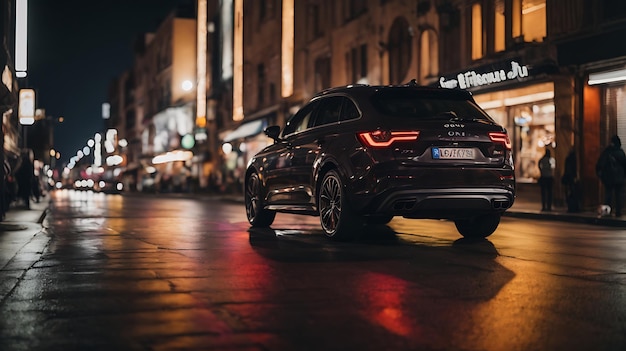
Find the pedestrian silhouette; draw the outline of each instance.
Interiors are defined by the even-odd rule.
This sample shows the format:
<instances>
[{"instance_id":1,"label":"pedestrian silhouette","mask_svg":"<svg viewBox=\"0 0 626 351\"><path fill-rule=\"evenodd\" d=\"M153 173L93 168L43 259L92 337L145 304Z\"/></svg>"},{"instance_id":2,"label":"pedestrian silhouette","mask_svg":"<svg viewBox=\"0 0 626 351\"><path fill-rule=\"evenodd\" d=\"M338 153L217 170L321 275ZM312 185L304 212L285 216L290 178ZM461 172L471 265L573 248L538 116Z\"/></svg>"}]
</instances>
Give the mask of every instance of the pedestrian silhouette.
<instances>
[{"instance_id":1,"label":"pedestrian silhouette","mask_svg":"<svg viewBox=\"0 0 626 351\"><path fill-rule=\"evenodd\" d=\"M579 197L579 182L577 174L577 165L576 154L573 148L569 153L565 160L564 167L564 172L561 181L565 188L565 194L568 212L577 212L580 210Z\"/></svg>"},{"instance_id":2,"label":"pedestrian silhouette","mask_svg":"<svg viewBox=\"0 0 626 351\"><path fill-rule=\"evenodd\" d=\"M544 156L540 159L538 164L540 172L539 185L540 185L541 193L542 211L552 211L553 185L555 163L555 159L551 157L551 153L549 149L546 149Z\"/></svg>"},{"instance_id":3,"label":"pedestrian silhouette","mask_svg":"<svg viewBox=\"0 0 626 351\"><path fill-rule=\"evenodd\" d=\"M30 209L30 199L32 192L32 179L34 175L33 155L32 150L28 149L24 149L21 153L21 158L16 173L16 179L18 188L17 193L17 198L22 200L23 204L25 208Z\"/></svg>"},{"instance_id":4,"label":"pedestrian silhouette","mask_svg":"<svg viewBox=\"0 0 626 351\"><path fill-rule=\"evenodd\" d=\"M622 192L626 171L626 155L621 147L621 141L618 135L614 135L611 139L610 143L601 153L596 163L596 173L604 186L605 193L603 206L608 206L608 210L600 214L604 215L610 215L612 208L614 213L618 217L622 215Z\"/></svg>"}]
</instances>

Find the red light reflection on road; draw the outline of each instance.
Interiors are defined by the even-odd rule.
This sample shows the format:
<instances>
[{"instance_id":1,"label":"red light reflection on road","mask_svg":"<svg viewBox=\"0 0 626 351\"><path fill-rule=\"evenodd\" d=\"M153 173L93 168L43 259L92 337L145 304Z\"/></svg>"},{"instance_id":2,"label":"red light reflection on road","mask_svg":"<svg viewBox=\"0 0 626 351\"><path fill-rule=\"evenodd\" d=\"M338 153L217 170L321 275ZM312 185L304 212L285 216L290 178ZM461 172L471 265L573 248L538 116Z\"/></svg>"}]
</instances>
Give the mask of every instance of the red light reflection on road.
<instances>
[{"instance_id":1,"label":"red light reflection on road","mask_svg":"<svg viewBox=\"0 0 626 351\"><path fill-rule=\"evenodd\" d=\"M410 316L405 310L406 307L404 303L408 289L406 281L395 277L379 273L368 272L358 279L356 289L361 292L361 297L363 306L363 312L368 320L381 326L387 330L397 335L404 336L411 336L411 338L419 338L420 331L418 326L414 323Z\"/></svg>"}]
</instances>

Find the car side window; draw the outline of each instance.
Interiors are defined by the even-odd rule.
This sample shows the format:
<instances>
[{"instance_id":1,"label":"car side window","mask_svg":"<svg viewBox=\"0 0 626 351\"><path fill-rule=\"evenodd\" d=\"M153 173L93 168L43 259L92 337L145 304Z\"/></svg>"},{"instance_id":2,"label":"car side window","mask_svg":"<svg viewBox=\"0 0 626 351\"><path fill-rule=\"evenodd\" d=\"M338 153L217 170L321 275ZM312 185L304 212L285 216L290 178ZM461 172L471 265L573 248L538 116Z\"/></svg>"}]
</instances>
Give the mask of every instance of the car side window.
<instances>
[{"instance_id":1,"label":"car side window","mask_svg":"<svg viewBox=\"0 0 626 351\"><path fill-rule=\"evenodd\" d=\"M319 108L317 109L315 121L313 126L319 126L338 122L342 104L343 100L343 97L336 96L323 99L320 104Z\"/></svg>"},{"instance_id":2,"label":"car side window","mask_svg":"<svg viewBox=\"0 0 626 351\"><path fill-rule=\"evenodd\" d=\"M348 98L344 98L343 101L343 105L340 117L340 121L344 121L359 118L360 114L358 109L352 100Z\"/></svg>"},{"instance_id":3,"label":"car side window","mask_svg":"<svg viewBox=\"0 0 626 351\"><path fill-rule=\"evenodd\" d=\"M298 132L305 130L309 127L312 114L313 111L318 102L314 102L305 106L296 113L287 123L283 131L283 136L285 136Z\"/></svg>"}]
</instances>

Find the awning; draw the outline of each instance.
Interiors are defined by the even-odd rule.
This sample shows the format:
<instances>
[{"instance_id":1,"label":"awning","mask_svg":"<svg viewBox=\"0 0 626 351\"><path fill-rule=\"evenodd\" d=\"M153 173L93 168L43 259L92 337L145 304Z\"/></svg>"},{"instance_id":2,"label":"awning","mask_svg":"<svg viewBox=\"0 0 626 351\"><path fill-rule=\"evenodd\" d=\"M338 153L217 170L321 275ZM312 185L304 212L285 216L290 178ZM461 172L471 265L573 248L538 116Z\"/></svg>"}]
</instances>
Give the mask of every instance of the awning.
<instances>
[{"instance_id":1,"label":"awning","mask_svg":"<svg viewBox=\"0 0 626 351\"><path fill-rule=\"evenodd\" d=\"M262 132L267 126L267 122L265 119L253 120L255 121L246 122L242 124L232 132L228 134L224 137L224 142L229 142L234 140L241 139L247 137L256 135Z\"/></svg>"}]
</instances>

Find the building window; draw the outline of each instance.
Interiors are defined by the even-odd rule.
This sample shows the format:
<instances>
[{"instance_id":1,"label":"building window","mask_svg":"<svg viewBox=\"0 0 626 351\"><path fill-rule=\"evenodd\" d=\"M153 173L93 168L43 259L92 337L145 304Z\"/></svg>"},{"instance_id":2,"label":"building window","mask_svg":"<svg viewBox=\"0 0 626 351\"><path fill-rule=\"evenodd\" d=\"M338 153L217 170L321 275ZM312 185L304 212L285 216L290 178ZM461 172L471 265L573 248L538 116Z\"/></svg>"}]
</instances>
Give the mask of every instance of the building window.
<instances>
[{"instance_id":1,"label":"building window","mask_svg":"<svg viewBox=\"0 0 626 351\"><path fill-rule=\"evenodd\" d=\"M259 10L259 22L262 22L268 19L275 17L275 0L258 0Z\"/></svg>"},{"instance_id":2,"label":"building window","mask_svg":"<svg viewBox=\"0 0 626 351\"><path fill-rule=\"evenodd\" d=\"M360 46L353 48L347 53L346 58L346 64L348 68L349 75L352 83L358 83L367 84L367 46L368 45L364 44Z\"/></svg>"},{"instance_id":3,"label":"building window","mask_svg":"<svg viewBox=\"0 0 626 351\"><path fill-rule=\"evenodd\" d=\"M344 7L344 11L345 15L344 18L348 21L356 18L367 11L367 2L363 0L349 0L344 2L343 1Z\"/></svg>"},{"instance_id":4,"label":"building window","mask_svg":"<svg viewBox=\"0 0 626 351\"><path fill-rule=\"evenodd\" d=\"M310 40L321 37L323 34L322 16L321 13L322 10L318 0L312 0L308 5L308 15L307 19L309 22L308 28L309 34L309 38Z\"/></svg>"},{"instance_id":5,"label":"building window","mask_svg":"<svg viewBox=\"0 0 626 351\"><path fill-rule=\"evenodd\" d=\"M431 29L429 29L422 32L420 42L420 82L424 83L429 79L437 76L439 70L438 61L438 46L437 37L435 31Z\"/></svg>"},{"instance_id":6,"label":"building window","mask_svg":"<svg viewBox=\"0 0 626 351\"><path fill-rule=\"evenodd\" d=\"M315 72L315 91L320 91L325 89L330 88L331 68L331 62L330 57L326 56L322 57L316 59L314 68Z\"/></svg>"},{"instance_id":7,"label":"building window","mask_svg":"<svg viewBox=\"0 0 626 351\"><path fill-rule=\"evenodd\" d=\"M546 34L546 0L512 0L513 11L512 26L512 34L513 38L522 38L524 42L530 42L535 41L542 42Z\"/></svg>"},{"instance_id":8,"label":"building window","mask_svg":"<svg viewBox=\"0 0 626 351\"><path fill-rule=\"evenodd\" d=\"M495 0L494 9L494 52L499 52L505 50L505 0Z\"/></svg>"},{"instance_id":9,"label":"building window","mask_svg":"<svg viewBox=\"0 0 626 351\"><path fill-rule=\"evenodd\" d=\"M136 118L135 111L133 110L128 110L126 113L125 124L126 130L134 130L134 129L136 126Z\"/></svg>"},{"instance_id":10,"label":"building window","mask_svg":"<svg viewBox=\"0 0 626 351\"><path fill-rule=\"evenodd\" d=\"M391 27L388 40L389 62L389 78L391 84L398 84L404 81L409 69L412 56L412 39L408 22L404 17L397 17L394 21Z\"/></svg>"},{"instance_id":11,"label":"building window","mask_svg":"<svg viewBox=\"0 0 626 351\"><path fill-rule=\"evenodd\" d=\"M269 94L270 103L275 103L277 99L276 88L276 84L272 83L270 83L269 86Z\"/></svg>"},{"instance_id":12,"label":"building window","mask_svg":"<svg viewBox=\"0 0 626 351\"><path fill-rule=\"evenodd\" d=\"M472 41L471 42L471 56L473 60L481 59L484 55L483 46L483 41L482 14L482 7L480 3L474 3L471 9L472 13L471 24Z\"/></svg>"}]
</instances>

